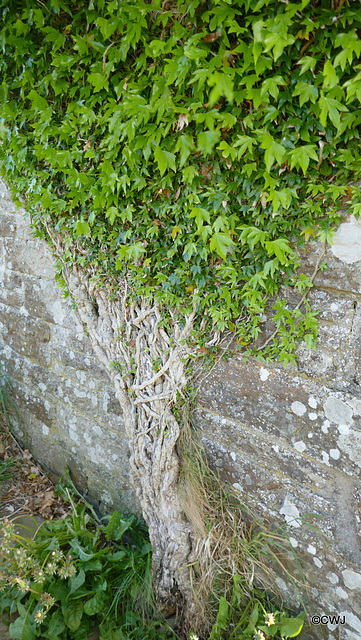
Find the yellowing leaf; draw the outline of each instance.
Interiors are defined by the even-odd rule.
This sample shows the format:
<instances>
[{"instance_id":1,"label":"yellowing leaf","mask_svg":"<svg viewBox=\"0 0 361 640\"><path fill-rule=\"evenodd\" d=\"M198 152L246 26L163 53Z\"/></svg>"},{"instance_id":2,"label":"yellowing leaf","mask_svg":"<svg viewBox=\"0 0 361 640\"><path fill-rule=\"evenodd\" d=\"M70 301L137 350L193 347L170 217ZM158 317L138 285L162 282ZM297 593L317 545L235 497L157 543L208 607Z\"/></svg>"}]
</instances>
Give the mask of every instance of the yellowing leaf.
<instances>
[{"instance_id":1,"label":"yellowing leaf","mask_svg":"<svg viewBox=\"0 0 361 640\"><path fill-rule=\"evenodd\" d=\"M301 235L304 235L306 242L308 241L311 236L315 238L316 236L315 229L312 227L307 227L309 228L305 228L301 233Z\"/></svg>"},{"instance_id":2,"label":"yellowing leaf","mask_svg":"<svg viewBox=\"0 0 361 640\"><path fill-rule=\"evenodd\" d=\"M172 239L174 240L178 233L182 233L182 231L180 227L178 226L174 226L172 230L171 235Z\"/></svg>"}]
</instances>

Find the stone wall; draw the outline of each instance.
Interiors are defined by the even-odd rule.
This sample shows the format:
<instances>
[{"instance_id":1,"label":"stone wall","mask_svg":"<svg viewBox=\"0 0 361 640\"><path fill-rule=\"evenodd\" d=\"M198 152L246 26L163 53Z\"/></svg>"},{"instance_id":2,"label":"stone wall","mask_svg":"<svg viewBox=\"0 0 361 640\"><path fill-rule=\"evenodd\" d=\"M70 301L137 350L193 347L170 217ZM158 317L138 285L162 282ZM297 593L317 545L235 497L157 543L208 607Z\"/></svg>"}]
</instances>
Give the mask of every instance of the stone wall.
<instances>
[{"instance_id":1,"label":"stone wall","mask_svg":"<svg viewBox=\"0 0 361 640\"><path fill-rule=\"evenodd\" d=\"M55 262L44 242L35 239L31 233L29 221L24 220L24 212L15 207L4 184L0 182L0 357L16 388L15 397L24 420L24 428L16 430L22 441L45 467L60 476L68 465L73 479L81 491L97 502L103 510L118 508L140 513L136 496L129 483L128 443L123 429L120 408L106 374L94 356L90 343L55 281Z\"/></svg>"},{"instance_id":2,"label":"stone wall","mask_svg":"<svg viewBox=\"0 0 361 640\"><path fill-rule=\"evenodd\" d=\"M310 614L345 615L345 625L314 626L313 638L361 640L361 370L361 224L350 218L340 227L333 247L326 251L327 271L318 273L310 298L311 304L320 310L320 340L316 351L309 351L301 344L297 365L264 364L251 359L246 365L239 354L227 363L220 362L201 384L194 417L211 464L253 510L268 518L274 528L283 525L301 562L304 574L300 574L292 555L286 553L283 563L300 582L297 594L286 572L280 572L277 583L289 602L297 606L301 594ZM137 512L138 504L128 482L128 448L116 399L83 331L54 281L54 264L47 247L33 237L21 211L14 207L3 185L0 206L0 358L14 378L18 401L25 423L21 437L28 447L45 466L59 475L67 463L78 486L106 509L119 506ZM314 243L302 255L302 271L309 274L313 272L321 247ZM273 329L265 325L262 342ZM293 294L289 299L291 307L298 302ZM312 637L308 631L301 638Z\"/></svg>"},{"instance_id":3,"label":"stone wall","mask_svg":"<svg viewBox=\"0 0 361 640\"><path fill-rule=\"evenodd\" d=\"M361 222L346 218L337 233L334 244L324 255L329 270L318 273L309 299L312 306L320 310L320 340L316 351L309 351L303 345L298 350L298 365L264 364L251 359L246 365L239 355L227 363L220 363L199 389L196 417L207 454L223 479L233 485L243 500L261 514L268 516L275 527L283 522L302 565L304 577L297 569L290 553L284 563L306 587L298 585L309 614L338 614L345 617L347 623L339 629L334 625L314 627L316 638L340 638L361 639L361 360ZM313 244L307 252L301 252L302 271L311 276L321 249L319 245ZM290 602L296 603L299 599L290 579L285 574L278 579L279 586ZM260 344L270 335L271 328L266 326ZM290 295L290 307L296 306L297 297Z\"/></svg>"}]
</instances>

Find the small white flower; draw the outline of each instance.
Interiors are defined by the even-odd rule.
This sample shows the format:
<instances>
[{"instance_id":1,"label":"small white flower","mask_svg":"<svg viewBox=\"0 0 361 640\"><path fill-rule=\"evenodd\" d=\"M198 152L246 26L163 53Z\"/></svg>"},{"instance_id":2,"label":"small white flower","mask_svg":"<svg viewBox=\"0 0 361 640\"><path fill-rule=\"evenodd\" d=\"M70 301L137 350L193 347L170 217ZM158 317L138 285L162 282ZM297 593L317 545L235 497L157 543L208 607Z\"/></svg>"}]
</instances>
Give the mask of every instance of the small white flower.
<instances>
[{"instance_id":1,"label":"small white flower","mask_svg":"<svg viewBox=\"0 0 361 640\"><path fill-rule=\"evenodd\" d=\"M265 623L267 626L271 626L275 624L275 618L273 613L266 613L265 616Z\"/></svg>"}]
</instances>

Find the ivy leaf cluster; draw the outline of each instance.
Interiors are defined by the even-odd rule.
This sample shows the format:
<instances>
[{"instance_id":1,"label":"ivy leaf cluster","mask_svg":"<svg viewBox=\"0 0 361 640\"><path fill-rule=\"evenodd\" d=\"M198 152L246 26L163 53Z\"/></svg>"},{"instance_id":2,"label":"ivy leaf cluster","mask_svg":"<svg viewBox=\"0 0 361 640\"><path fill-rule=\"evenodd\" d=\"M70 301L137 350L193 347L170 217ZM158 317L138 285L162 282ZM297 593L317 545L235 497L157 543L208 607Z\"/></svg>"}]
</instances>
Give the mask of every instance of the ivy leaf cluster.
<instances>
[{"instance_id":1,"label":"ivy leaf cluster","mask_svg":"<svg viewBox=\"0 0 361 640\"><path fill-rule=\"evenodd\" d=\"M46 238L45 221L62 236L68 248L64 259L94 269L116 285L120 278L127 277L132 297L147 296L185 313L197 303L200 318L209 318L209 328L236 327L242 339L256 339L267 300L276 294L282 282L290 283L299 261L295 249L314 237L329 242L340 219L339 207L346 202L357 216L360 211L360 192L356 185L361 169L359 141L361 117L361 9L358 0L308 0L284 2L277 0L195 0L189 1L81 0L75 4L66 0L0 0L0 170L17 194L25 195L35 225Z\"/></svg>"}]
</instances>

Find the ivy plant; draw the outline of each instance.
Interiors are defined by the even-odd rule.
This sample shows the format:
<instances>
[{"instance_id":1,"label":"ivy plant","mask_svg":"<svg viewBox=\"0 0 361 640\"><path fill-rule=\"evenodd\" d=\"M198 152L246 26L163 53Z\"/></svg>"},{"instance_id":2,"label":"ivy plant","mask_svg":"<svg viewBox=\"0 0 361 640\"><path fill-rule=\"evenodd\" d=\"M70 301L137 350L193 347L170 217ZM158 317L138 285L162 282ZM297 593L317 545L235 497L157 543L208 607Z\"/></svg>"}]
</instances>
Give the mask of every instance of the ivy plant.
<instances>
[{"instance_id":1,"label":"ivy plant","mask_svg":"<svg viewBox=\"0 0 361 640\"><path fill-rule=\"evenodd\" d=\"M200 320L208 319L207 329L237 330L240 342L247 344L257 337L267 300L276 294L281 283L303 285L293 274L300 263L296 249L315 238L330 242L345 202L356 216L361 212L361 200L357 181L361 172L360 135L361 111L361 9L358 0L235 0L153 0L80 0L76 4L67 0L0 0L0 162L2 175L12 186L14 195L24 195L38 235L47 238L46 224L62 237L65 245L64 259L93 269L116 288L120 277L128 281L130 296L154 298L164 307L187 313L196 303ZM293 333L312 347L315 321L305 319ZM285 330L284 341L266 348L274 357L294 347ZM301 322L289 312L283 326ZM276 308L276 322L280 322L280 306ZM302 309L296 315L310 315Z\"/></svg>"}]
</instances>

